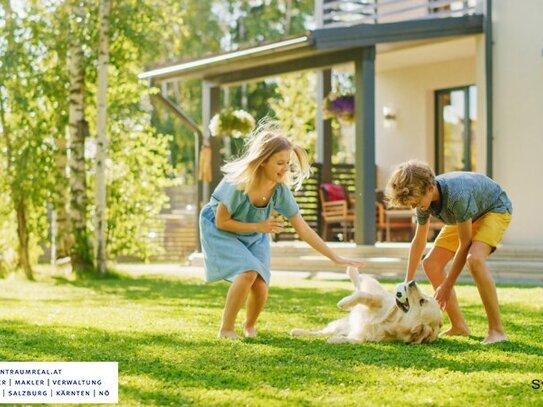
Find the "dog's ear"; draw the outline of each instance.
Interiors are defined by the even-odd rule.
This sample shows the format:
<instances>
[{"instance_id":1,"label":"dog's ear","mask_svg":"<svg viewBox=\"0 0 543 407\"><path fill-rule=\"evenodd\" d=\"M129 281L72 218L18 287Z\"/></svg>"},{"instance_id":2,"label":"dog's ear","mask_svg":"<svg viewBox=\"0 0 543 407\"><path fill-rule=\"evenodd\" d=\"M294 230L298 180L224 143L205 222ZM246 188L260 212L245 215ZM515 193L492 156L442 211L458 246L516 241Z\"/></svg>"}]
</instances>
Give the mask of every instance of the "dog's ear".
<instances>
[{"instance_id":1,"label":"dog's ear","mask_svg":"<svg viewBox=\"0 0 543 407\"><path fill-rule=\"evenodd\" d=\"M434 330L428 325L423 324L419 324L412 328L410 332L410 338L409 342L417 344L430 341L435 340L434 336L437 337L437 331L434 335Z\"/></svg>"}]
</instances>

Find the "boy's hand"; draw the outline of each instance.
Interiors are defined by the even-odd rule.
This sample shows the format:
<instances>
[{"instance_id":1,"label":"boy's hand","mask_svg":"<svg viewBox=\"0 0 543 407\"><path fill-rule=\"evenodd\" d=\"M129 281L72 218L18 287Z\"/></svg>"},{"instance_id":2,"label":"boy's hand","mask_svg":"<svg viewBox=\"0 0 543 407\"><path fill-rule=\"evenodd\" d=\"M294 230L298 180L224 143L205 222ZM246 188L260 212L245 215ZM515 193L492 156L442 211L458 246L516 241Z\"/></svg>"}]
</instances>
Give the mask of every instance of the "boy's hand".
<instances>
[{"instance_id":1,"label":"boy's hand","mask_svg":"<svg viewBox=\"0 0 543 407\"><path fill-rule=\"evenodd\" d=\"M445 309L448 300L452 291L452 286L448 281L446 278L442 283L436 290L434 294L434 297L442 309Z\"/></svg>"}]
</instances>

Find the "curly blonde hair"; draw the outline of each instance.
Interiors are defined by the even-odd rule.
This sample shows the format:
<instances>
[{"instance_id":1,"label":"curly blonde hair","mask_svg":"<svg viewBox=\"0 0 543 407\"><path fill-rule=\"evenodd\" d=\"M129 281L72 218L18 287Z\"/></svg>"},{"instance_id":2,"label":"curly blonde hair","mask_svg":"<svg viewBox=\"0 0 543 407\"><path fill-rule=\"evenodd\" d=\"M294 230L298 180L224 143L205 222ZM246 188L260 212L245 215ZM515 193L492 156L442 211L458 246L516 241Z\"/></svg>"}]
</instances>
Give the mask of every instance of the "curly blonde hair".
<instances>
[{"instance_id":1,"label":"curly blonde hair","mask_svg":"<svg viewBox=\"0 0 543 407\"><path fill-rule=\"evenodd\" d=\"M394 170L387 184L385 192L385 199L390 207L409 207L420 202L421 198L426 194L428 187L435 184L435 174L431 167L426 163L418 160L410 160L397 166Z\"/></svg>"},{"instance_id":2,"label":"curly blonde hair","mask_svg":"<svg viewBox=\"0 0 543 407\"><path fill-rule=\"evenodd\" d=\"M260 120L258 127L248 136L243 154L238 158L225 164L221 169L227 180L237 185L239 189L249 192L260 177L261 170L261 164L265 163L271 156L279 152L287 150L291 151L291 155L297 160L292 160L291 170L287 172L285 184L290 185L294 184L296 190L300 189L305 178L309 177L310 171L307 154L304 148L290 141L288 137L277 121L273 121L268 119Z\"/></svg>"}]
</instances>

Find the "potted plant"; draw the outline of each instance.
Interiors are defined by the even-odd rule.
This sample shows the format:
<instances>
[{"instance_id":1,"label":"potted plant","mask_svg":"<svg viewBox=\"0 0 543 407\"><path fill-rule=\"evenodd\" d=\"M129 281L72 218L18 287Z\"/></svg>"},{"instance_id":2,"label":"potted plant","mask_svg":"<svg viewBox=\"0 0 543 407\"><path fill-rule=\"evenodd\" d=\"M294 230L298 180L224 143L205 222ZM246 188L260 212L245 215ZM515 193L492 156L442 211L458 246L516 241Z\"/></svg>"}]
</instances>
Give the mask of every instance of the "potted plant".
<instances>
[{"instance_id":1,"label":"potted plant","mask_svg":"<svg viewBox=\"0 0 543 407\"><path fill-rule=\"evenodd\" d=\"M325 120L326 119L334 118L347 124L352 124L354 121L354 94L341 94L331 93L323 100L323 111Z\"/></svg>"},{"instance_id":2,"label":"potted plant","mask_svg":"<svg viewBox=\"0 0 543 407\"><path fill-rule=\"evenodd\" d=\"M213 116L209 124L210 134L215 137L230 136L237 138L243 137L249 134L255 127L255 119L247 112L243 110L235 110L231 108L225 108L219 113Z\"/></svg>"}]
</instances>

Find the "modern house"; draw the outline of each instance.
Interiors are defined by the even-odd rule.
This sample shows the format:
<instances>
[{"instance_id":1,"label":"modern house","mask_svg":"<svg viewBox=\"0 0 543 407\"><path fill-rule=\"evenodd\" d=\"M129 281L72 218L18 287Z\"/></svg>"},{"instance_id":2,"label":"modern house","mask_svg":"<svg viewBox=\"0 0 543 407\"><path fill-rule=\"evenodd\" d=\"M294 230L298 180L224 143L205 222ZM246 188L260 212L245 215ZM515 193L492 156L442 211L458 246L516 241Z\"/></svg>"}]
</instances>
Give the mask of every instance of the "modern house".
<instances>
[{"instance_id":1,"label":"modern house","mask_svg":"<svg viewBox=\"0 0 543 407\"><path fill-rule=\"evenodd\" d=\"M543 195L543 129L543 2L536 0L517 2L506 0L357 0L316 0L317 28L302 36L194 60L158 67L140 75L156 83L197 78L203 81L203 111L204 125L220 108L220 87L301 70L318 71L318 101L331 90L331 70L339 68L353 71L356 87L355 104L356 210L355 237L357 245L373 245L375 241L375 189L383 187L394 165L411 158L428 161L438 173L453 170L470 170L487 174L500 183L509 194L514 206L513 221L502 242L508 246L543 247L543 217L539 210ZM319 114L317 118L318 140L318 159L322 165L324 180L330 177L331 124ZM215 161L213 185L203 185L202 190L205 197L220 178L219 162ZM203 125L203 138L209 137L207 126ZM216 141L211 140L212 148L217 149Z\"/></svg>"}]
</instances>

